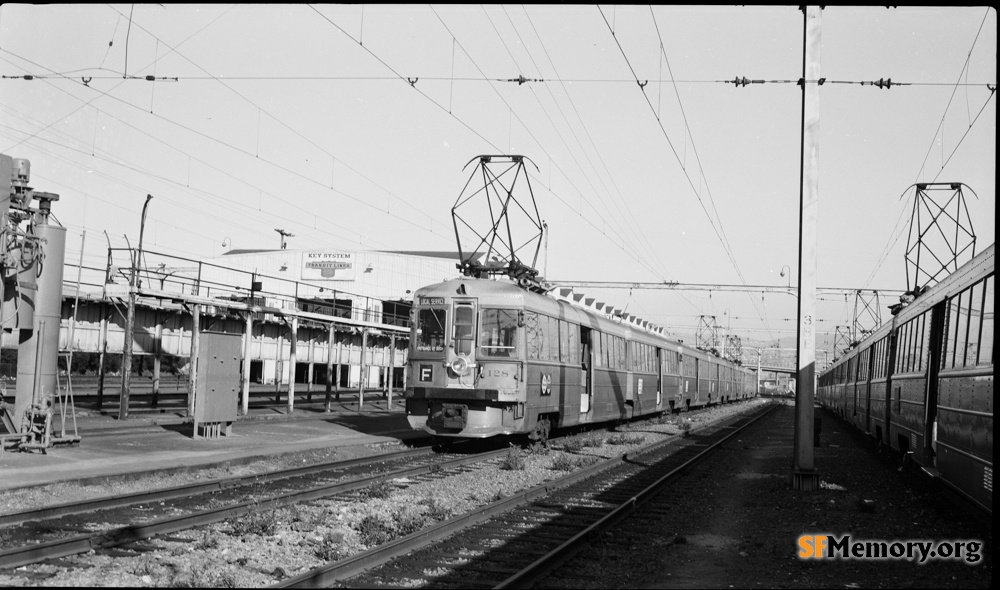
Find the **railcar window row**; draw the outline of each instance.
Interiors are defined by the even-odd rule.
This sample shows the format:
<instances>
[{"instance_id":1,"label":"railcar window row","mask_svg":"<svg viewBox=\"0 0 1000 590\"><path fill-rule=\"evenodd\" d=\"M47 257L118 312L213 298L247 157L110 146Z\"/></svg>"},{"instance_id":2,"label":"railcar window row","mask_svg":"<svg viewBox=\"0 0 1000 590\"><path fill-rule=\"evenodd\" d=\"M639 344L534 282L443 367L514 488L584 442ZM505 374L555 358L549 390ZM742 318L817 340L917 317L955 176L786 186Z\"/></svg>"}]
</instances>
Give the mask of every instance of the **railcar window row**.
<instances>
[{"instance_id":1,"label":"railcar window row","mask_svg":"<svg viewBox=\"0 0 1000 590\"><path fill-rule=\"evenodd\" d=\"M948 300L944 343L941 366L942 369L993 365L994 329L994 304L995 276L991 275Z\"/></svg>"},{"instance_id":2,"label":"railcar window row","mask_svg":"<svg viewBox=\"0 0 1000 590\"><path fill-rule=\"evenodd\" d=\"M518 312L514 310L492 309L484 309L481 315L481 327L479 341L480 353L482 357L499 358L511 358L516 356L516 349L518 321Z\"/></svg>"},{"instance_id":3,"label":"railcar window row","mask_svg":"<svg viewBox=\"0 0 1000 590\"><path fill-rule=\"evenodd\" d=\"M680 356L678 352L669 350L663 350L663 371L665 374L676 375L680 375Z\"/></svg>"},{"instance_id":4,"label":"railcar window row","mask_svg":"<svg viewBox=\"0 0 1000 590\"><path fill-rule=\"evenodd\" d=\"M595 346L596 366L620 370L626 370L627 366L626 347L626 341L624 338L604 333L598 333L599 337L595 341Z\"/></svg>"},{"instance_id":5,"label":"railcar window row","mask_svg":"<svg viewBox=\"0 0 1000 590\"><path fill-rule=\"evenodd\" d=\"M873 370L872 379L878 379L885 378L888 361L887 357L888 351L888 337L884 337L877 342L874 347Z\"/></svg>"},{"instance_id":6,"label":"railcar window row","mask_svg":"<svg viewBox=\"0 0 1000 590\"><path fill-rule=\"evenodd\" d=\"M682 376L685 377L694 378L697 376L698 364L698 359L689 355L683 357L682 366Z\"/></svg>"},{"instance_id":7,"label":"railcar window row","mask_svg":"<svg viewBox=\"0 0 1000 590\"><path fill-rule=\"evenodd\" d=\"M899 328L897 333L895 373L919 372L926 370L929 352L930 312L926 312L908 321Z\"/></svg>"},{"instance_id":8,"label":"railcar window row","mask_svg":"<svg viewBox=\"0 0 1000 590\"><path fill-rule=\"evenodd\" d=\"M570 322L532 312L526 312L524 320L526 332L527 357L532 360L542 360L572 364L580 364L580 346L579 325Z\"/></svg>"},{"instance_id":9,"label":"railcar window row","mask_svg":"<svg viewBox=\"0 0 1000 590\"><path fill-rule=\"evenodd\" d=\"M867 381L870 377L869 369L870 367L870 349L866 349L858 355L859 362L858 363L857 381Z\"/></svg>"},{"instance_id":10,"label":"railcar window row","mask_svg":"<svg viewBox=\"0 0 1000 590\"><path fill-rule=\"evenodd\" d=\"M656 347L644 343L632 342L630 345L632 357L632 370L637 372L652 373L656 372Z\"/></svg>"}]
</instances>

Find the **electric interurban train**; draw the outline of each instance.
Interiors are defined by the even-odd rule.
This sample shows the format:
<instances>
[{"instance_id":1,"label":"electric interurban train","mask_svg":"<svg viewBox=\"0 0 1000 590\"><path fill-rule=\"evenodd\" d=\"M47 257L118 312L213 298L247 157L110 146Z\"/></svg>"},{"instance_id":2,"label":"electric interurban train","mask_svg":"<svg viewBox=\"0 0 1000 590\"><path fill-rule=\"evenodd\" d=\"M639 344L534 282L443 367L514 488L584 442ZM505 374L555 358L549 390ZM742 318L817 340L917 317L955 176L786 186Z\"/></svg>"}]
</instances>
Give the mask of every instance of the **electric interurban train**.
<instances>
[{"instance_id":1,"label":"electric interurban train","mask_svg":"<svg viewBox=\"0 0 1000 590\"><path fill-rule=\"evenodd\" d=\"M873 437L880 444L896 449L992 514L994 306L994 244L894 314L891 322L880 327L819 377L818 396L820 403Z\"/></svg>"},{"instance_id":2,"label":"electric interurban train","mask_svg":"<svg viewBox=\"0 0 1000 590\"><path fill-rule=\"evenodd\" d=\"M421 288L415 291L406 388L406 412L411 426L441 437L485 438L497 435L524 434L547 437L549 429L587 423L597 423L748 398L756 393L756 373L703 351L672 341L627 322L621 322L553 297L531 292L508 280L460 278Z\"/></svg>"}]
</instances>

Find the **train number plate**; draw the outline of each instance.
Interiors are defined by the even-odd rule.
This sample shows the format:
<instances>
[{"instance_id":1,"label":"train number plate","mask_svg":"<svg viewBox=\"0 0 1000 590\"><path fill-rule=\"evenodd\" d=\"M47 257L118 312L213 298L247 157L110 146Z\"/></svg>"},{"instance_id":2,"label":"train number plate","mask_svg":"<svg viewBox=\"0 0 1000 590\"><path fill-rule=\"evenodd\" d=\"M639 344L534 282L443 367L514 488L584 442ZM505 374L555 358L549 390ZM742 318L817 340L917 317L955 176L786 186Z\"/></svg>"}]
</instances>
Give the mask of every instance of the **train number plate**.
<instances>
[{"instance_id":1,"label":"train number plate","mask_svg":"<svg viewBox=\"0 0 1000 590\"><path fill-rule=\"evenodd\" d=\"M456 404L443 404L442 409L442 417L443 427L448 428L464 428L467 422L468 408L466 405Z\"/></svg>"}]
</instances>

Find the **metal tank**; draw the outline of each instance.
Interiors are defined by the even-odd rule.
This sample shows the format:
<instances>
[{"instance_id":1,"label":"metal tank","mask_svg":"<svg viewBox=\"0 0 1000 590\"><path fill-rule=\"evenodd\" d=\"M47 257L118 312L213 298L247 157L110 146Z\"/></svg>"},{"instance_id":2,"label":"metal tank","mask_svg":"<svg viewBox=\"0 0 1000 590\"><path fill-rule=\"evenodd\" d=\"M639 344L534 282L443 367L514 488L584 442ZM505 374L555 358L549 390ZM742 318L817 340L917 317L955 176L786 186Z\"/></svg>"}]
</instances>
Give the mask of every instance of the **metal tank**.
<instances>
[{"instance_id":1,"label":"metal tank","mask_svg":"<svg viewBox=\"0 0 1000 590\"><path fill-rule=\"evenodd\" d=\"M51 406L57 393L56 377L60 328L66 228L49 224L47 207L43 206L36 217L36 223L28 230L40 239L41 253L18 275L21 285L33 278L37 287L36 291L23 290L22 306L30 293L35 297L32 325L21 325L18 355L17 384L14 416L19 417L34 403L41 404L43 409Z\"/></svg>"}]
</instances>

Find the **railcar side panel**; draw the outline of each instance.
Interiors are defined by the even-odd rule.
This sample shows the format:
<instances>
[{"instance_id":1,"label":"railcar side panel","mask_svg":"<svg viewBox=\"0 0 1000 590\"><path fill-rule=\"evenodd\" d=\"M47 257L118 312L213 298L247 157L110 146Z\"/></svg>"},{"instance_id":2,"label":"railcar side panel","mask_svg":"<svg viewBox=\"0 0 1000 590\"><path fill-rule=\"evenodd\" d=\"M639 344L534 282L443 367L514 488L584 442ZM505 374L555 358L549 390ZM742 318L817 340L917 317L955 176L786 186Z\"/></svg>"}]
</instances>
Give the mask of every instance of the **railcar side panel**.
<instances>
[{"instance_id":1,"label":"railcar side panel","mask_svg":"<svg viewBox=\"0 0 1000 590\"><path fill-rule=\"evenodd\" d=\"M992 509L993 423L993 379L992 370L953 371L942 375L936 435L937 468L943 477L968 493L980 504Z\"/></svg>"}]
</instances>

